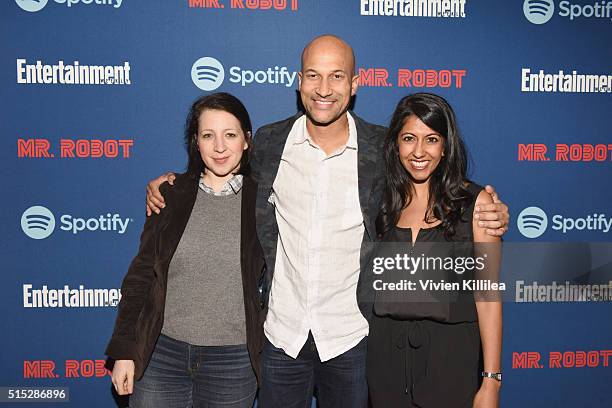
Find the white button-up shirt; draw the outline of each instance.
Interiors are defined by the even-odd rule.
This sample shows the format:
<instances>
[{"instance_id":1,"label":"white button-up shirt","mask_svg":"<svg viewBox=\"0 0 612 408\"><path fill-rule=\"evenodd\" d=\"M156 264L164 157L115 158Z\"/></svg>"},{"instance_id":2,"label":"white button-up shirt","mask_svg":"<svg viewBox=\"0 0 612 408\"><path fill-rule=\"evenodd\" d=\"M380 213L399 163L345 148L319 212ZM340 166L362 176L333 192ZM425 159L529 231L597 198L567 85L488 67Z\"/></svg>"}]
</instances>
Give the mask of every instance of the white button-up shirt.
<instances>
[{"instance_id":1,"label":"white button-up shirt","mask_svg":"<svg viewBox=\"0 0 612 408\"><path fill-rule=\"evenodd\" d=\"M273 345L284 350L287 355L296 358L307 339L308 331L312 332L321 361L327 361L351 349L368 334L368 324L358 308L356 292L360 268L360 247L364 232L363 218L359 202L358 179L357 134L354 119L347 113L349 124L349 136L347 144L329 156L313 142L307 132L305 116L300 117L294 124L286 142L270 199L275 206L275 213L279 231L275 266L269 302L269 309L264 327L265 334Z\"/></svg>"}]
</instances>

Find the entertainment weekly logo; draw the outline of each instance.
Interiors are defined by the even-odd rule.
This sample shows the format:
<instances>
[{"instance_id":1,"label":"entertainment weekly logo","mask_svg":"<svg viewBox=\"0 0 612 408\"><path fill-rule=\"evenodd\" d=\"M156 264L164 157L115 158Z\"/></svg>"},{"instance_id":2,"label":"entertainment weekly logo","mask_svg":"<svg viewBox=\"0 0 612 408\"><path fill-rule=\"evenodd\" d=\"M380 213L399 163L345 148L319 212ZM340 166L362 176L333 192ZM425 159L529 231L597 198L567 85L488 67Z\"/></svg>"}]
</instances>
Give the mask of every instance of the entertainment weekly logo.
<instances>
[{"instance_id":1,"label":"entertainment weekly logo","mask_svg":"<svg viewBox=\"0 0 612 408\"><path fill-rule=\"evenodd\" d=\"M368 87L383 88L388 87L411 88L451 88L462 89L464 80L467 75L467 70L463 69L443 69L439 70L429 69L416 69L400 68L392 72L389 68L359 68L358 70L360 87ZM393 77L389 73L393 72Z\"/></svg>"},{"instance_id":2,"label":"entertainment weekly logo","mask_svg":"<svg viewBox=\"0 0 612 408\"><path fill-rule=\"evenodd\" d=\"M106 360L102 359L83 359L79 360L73 359L60 360L62 361L48 360L23 360L23 379L34 378L32 379L49 378L55 379L60 378L101 378L112 375L105 367ZM60 371L59 367L63 369Z\"/></svg>"},{"instance_id":3,"label":"entertainment weekly logo","mask_svg":"<svg viewBox=\"0 0 612 408\"><path fill-rule=\"evenodd\" d=\"M552 73L548 73L541 69L532 71L532 68L522 68L521 73L521 92L562 93L612 93L612 74L587 74L579 73L575 70L568 72L561 70Z\"/></svg>"},{"instance_id":4,"label":"entertainment weekly logo","mask_svg":"<svg viewBox=\"0 0 612 408\"><path fill-rule=\"evenodd\" d=\"M49 3L55 3L69 8L73 7L94 6L104 6L116 9L120 8L123 3L123 0L53 0L51 1L47 0L15 0L17 5L23 10L29 12L37 12L42 10Z\"/></svg>"},{"instance_id":5,"label":"entertainment weekly logo","mask_svg":"<svg viewBox=\"0 0 612 408\"><path fill-rule=\"evenodd\" d=\"M132 148L134 144L134 139L108 139L104 140L96 139L61 139L57 142L53 142L49 139L41 138L24 139L20 138L17 141L17 157L21 159L128 159L132 157Z\"/></svg>"},{"instance_id":6,"label":"entertainment weekly logo","mask_svg":"<svg viewBox=\"0 0 612 408\"><path fill-rule=\"evenodd\" d=\"M121 290L118 288L87 288L81 284L76 287L65 285L61 288L51 288L44 283L40 288L35 288L32 283L22 284L23 304L23 308L85 308L116 307L121 299Z\"/></svg>"},{"instance_id":7,"label":"entertainment weekly logo","mask_svg":"<svg viewBox=\"0 0 612 408\"><path fill-rule=\"evenodd\" d=\"M612 22L612 1L601 0L586 2L575 2L563 0L557 3L559 11L557 14L559 17L566 18L573 22L574 20L578 21L587 20L591 21L597 19ZM552 0L525 0L523 4L523 12L527 20L532 24L541 25L550 21L555 13L555 2Z\"/></svg>"},{"instance_id":8,"label":"entertainment weekly logo","mask_svg":"<svg viewBox=\"0 0 612 408\"><path fill-rule=\"evenodd\" d=\"M16 60L16 76L17 84L46 85L116 85L123 86L132 84L131 79L131 67L129 61L125 61L120 65L85 65L76 60L69 64L61 60L54 64L48 64L38 60L34 63L28 63L28 60L21 58Z\"/></svg>"},{"instance_id":9,"label":"entertainment weekly logo","mask_svg":"<svg viewBox=\"0 0 612 408\"><path fill-rule=\"evenodd\" d=\"M465 8L467 0L359 0L360 10L360 15L364 16L401 17L417 17L440 18L466 18Z\"/></svg>"},{"instance_id":10,"label":"entertainment weekly logo","mask_svg":"<svg viewBox=\"0 0 612 408\"><path fill-rule=\"evenodd\" d=\"M528 143L526 144L518 144L518 155L517 160L520 162L528 161L529 162L591 162L603 163L612 161L612 144L590 144L586 143L578 144L570 144L558 143L549 147L545 144L541 143Z\"/></svg>"},{"instance_id":11,"label":"entertainment weekly logo","mask_svg":"<svg viewBox=\"0 0 612 408\"><path fill-rule=\"evenodd\" d=\"M579 351L550 351L545 353L534 351L521 351L512 353L512 369L559 369L609 367L612 359L612 350L581 350Z\"/></svg>"},{"instance_id":12,"label":"entertainment weekly logo","mask_svg":"<svg viewBox=\"0 0 612 408\"><path fill-rule=\"evenodd\" d=\"M552 281L551 283L526 282L523 280L517 280L515 288L515 303L546 303L569 302L612 302L612 280L605 283L579 283L567 281L563 282Z\"/></svg>"},{"instance_id":13,"label":"entertainment weekly logo","mask_svg":"<svg viewBox=\"0 0 612 408\"><path fill-rule=\"evenodd\" d=\"M236 9L250 11L259 10L282 11L298 11L299 7L298 0L231 0L227 1L221 0L187 0L188 6L189 8L212 9L226 9L229 3L229 9Z\"/></svg>"}]
</instances>

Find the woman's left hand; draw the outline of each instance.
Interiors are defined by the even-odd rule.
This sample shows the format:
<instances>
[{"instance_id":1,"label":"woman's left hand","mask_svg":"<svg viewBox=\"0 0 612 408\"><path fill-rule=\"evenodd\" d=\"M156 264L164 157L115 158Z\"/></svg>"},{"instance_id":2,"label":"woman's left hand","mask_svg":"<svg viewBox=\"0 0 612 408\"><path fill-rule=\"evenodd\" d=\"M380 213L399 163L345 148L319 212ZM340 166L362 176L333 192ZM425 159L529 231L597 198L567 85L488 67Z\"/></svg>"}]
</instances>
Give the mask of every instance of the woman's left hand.
<instances>
[{"instance_id":1,"label":"woman's left hand","mask_svg":"<svg viewBox=\"0 0 612 408\"><path fill-rule=\"evenodd\" d=\"M476 394L473 401L473 408L499 408L499 392L500 384L496 380L492 379L485 378L479 390Z\"/></svg>"}]
</instances>

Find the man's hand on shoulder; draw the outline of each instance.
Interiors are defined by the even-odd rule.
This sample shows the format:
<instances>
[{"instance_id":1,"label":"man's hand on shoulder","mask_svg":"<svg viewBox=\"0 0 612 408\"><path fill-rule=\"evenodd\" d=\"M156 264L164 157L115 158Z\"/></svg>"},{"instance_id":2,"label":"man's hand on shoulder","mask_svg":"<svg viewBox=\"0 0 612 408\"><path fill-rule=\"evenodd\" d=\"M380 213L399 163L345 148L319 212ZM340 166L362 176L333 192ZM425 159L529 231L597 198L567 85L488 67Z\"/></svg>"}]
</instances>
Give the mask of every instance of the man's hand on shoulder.
<instances>
[{"instance_id":1,"label":"man's hand on shoulder","mask_svg":"<svg viewBox=\"0 0 612 408\"><path fill-rule=\"evenodd\" d=\"M494 203L486 204L476 204L474 211L474 217L478 222L478 226L485 228L486 233L493 236L502 236L507 231L510 218L508 208L508 206L500 200L493 186L487 185L484 190L489 193Z\"/></svg>"},{"instance_id":2,"label":"man's hand on shoulder","mask_svg":"<svg viewBox=\"0 0 612 408\"><path fill-rule=\"evenodd\" d=\"M165 203L164 198L161 193L159 189L162 184L167 181L172 186L177 176L173 173L166 173L151 181L147 184L146 191L146 212L148 217L154 212L159 215L161 209L165 208Z\"/></svg>"}]
</instances>

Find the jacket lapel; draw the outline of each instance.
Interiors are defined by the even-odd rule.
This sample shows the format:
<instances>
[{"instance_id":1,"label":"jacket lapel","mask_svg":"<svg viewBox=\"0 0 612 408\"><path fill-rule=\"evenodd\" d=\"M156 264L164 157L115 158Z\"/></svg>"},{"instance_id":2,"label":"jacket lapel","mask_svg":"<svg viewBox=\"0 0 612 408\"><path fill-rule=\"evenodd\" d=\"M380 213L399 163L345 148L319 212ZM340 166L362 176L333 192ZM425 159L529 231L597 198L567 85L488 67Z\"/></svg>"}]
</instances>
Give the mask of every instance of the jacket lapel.
<instances>
[{"instance_id":1,"label":"jacket lapel","mask_svg":"<svg viewBox=\"0 0 612 408\"><path fill-rule=\"evenodd\" d=\"M376 175L376 158L379 153L375 138L376 134L373 134L366 129L361 119L351 112L356 124L358 145L358 184L360 204L367 232L372 238L374 231L371 231L371 224L369 214L369 201L374 179Z\"/></svg>"},{"instance_id":2,"label":"jacket lapel","mask_svg":"<svg viewBox=\"0 0 612 408\"><path fill-rule=\"evenodd\" d=\"M295 122L303 114L299 114L285 121L276 128L267 136L269 139L263 142L265 148L265 152L262 152L264 159L261 165L263 168L257 170L257 174L259 174L260 178L255 180L260 187L265 186L271 187L276 177L286 142L288 136Z\"/></svg>"},{"instance_id":3,"label":"jacket lapel","mask_svg":"<svg viewBox=\"0 0 612 408\"><path fill-rule=\"evenodd\" d=\"M168 189L169 199L166 200L169 204L165 210L167 211L166 217L160 224L160 228L158 248L159 247L158 260L165 263L170 261L178 245L183 234L193 209L197 195L198 187L197 181L190 180L186 181L183 185L177 185Z\"/></svg>"},{"instance_id":4,"label":"jacket lapel","mask_svg":"<svg viewBox=\"0 0 612 408\"><path fill-rule=\"evenodd\" d=\"M241 258L243 265L246 261L246 249L249 248L249 242L256 234L254 204L257 192L255 182L249 177L244 177L244 180L242 190L241 213L241 235L240 239L241 243Z\"/></svg>"},{"instance_id":5,"label":"jacket lapel","mask_svg":"<svg viewBox=\"0 0 612 408\"><path fill-rule=\"evenodd\" d=\"M273 271L274 265L278 234L278 226L276 222L274 206L268 202L272 189L273 184L277 174L287 138L295 122L302 114L298 114L288 120L274 125L265 135L265 139L260 142L256 140L255 143L259 143L260 154L261 158L258 162L257 167L253 169L257 176L256 180L258 187L256 201L256 213L257 231L266 257L266 261L268 265L268 271Z\"/></svg>"}]
</instances>

